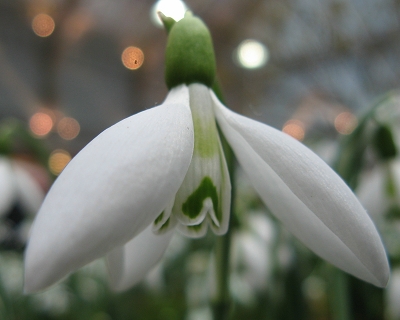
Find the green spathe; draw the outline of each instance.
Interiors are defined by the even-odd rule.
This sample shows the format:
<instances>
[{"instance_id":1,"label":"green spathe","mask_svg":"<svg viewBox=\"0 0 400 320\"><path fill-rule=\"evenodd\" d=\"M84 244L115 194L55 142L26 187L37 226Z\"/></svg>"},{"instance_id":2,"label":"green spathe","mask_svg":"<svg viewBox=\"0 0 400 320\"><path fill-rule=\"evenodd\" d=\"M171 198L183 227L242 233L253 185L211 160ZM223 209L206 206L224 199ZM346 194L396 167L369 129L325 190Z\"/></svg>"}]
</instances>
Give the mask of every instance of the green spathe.
<instances>
[{"instance_id":1,"label":"green spathe","mask_svg":"<svg viewBox=\"0 0 400 320\"><path fill-rule=\"evenodd\" d=\"M182 84L201 83L209 87L214 84L216 69L215 57L210 33L204 23L198 18L193 16L188 12L183 19L175 23L170 30L166 50L166 71L165 73L166 83L169 89Z\"/></svg>"}]
</instances>

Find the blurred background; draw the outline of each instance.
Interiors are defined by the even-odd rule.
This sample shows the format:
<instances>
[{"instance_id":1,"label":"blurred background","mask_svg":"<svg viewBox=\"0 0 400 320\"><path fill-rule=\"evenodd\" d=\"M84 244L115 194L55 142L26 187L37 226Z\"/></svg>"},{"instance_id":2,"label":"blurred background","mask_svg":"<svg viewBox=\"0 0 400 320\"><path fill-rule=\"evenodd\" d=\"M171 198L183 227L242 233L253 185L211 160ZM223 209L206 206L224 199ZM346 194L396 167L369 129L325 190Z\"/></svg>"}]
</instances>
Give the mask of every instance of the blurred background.
<instances>
[{"instance_id":1,"label":"blurred background","mask_svg":"<svg viewBox=\"0 0 400 320\"><path fill-rule=\"evenodd\" d=\"M146 281L126 293L112 293L108 287L105 267L101 261L88 266L47 292L30 296L22 295L22 255L31 221L51 183L75 154L104 129L133 114L161 103L167 94L164 78L164 54L167 36L156 15L158 10L179 20L190 9L208 25L214 41L218 75L227 106L233 110L282 130L308 145L333 167L359 195L381 232L392 263L393 274L388 289L380 290L341 273L315 256L286 232L267 212L241 172L237 172L238 196L231 259L232 319L400 319L400 271L396 269L400 256L400 168L397 150L400 143L400 0L186 0L0 0L0 194L0 319L213 319L209 303L210 264L214 238L211 234L201 240L191 240L176 236L165 259Z\"/></svg>"}]
</instances>

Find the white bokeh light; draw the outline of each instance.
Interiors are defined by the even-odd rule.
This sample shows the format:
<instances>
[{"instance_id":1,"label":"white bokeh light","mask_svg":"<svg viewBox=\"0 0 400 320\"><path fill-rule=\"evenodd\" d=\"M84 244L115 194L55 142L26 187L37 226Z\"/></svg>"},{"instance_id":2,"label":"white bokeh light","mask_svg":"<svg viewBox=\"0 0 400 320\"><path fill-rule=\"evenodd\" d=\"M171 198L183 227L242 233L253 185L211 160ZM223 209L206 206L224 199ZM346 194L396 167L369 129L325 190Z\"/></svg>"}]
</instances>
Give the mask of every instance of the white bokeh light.
<instances>
[{"instance_id":1,"label":"white bokeh light","mask_svg":"<svg viewBox=\"0 0 400 320\"><path fill-rule=\"evenodd\" d=\"M165 16L170 17L177 21L181 20L184 16L184 15L188 8L184 2L180 0L158 0L153 6L151 10L151 18L154 24L158 26L162 26L163 25L158 15L158 12L162 12Z\"/></svg>"},{"instance_id":2,"label":"white bokeh light","mask_svg":"<svg viewBox=\"0 0 400 320\"><path fill-rule=\"evenodd\" d=\"M235 59L240 66L244 68L252 69L259 68L265 65L269 58L269 52L266 46L258 41L249 39L240 43L240 44L235 52Z\"/></svg>"}]
</instances>

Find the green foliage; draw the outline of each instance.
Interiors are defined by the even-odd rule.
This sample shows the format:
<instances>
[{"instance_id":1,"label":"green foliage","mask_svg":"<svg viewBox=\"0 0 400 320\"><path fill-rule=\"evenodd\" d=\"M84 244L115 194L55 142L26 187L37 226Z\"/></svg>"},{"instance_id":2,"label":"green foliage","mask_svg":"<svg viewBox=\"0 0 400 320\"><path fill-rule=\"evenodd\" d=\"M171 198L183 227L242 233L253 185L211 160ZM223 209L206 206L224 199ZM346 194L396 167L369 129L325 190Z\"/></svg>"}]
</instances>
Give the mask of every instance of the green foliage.
<instances>
[{"instance_id":1,"label":"green foliage","mask_svg":"<svg viewBox=\"0 0 400 320\"><path fill-rule=\"evenodd\" d=\"M377 129L375 130L373 138L372 143L377 153L382 160L388 160L396 157L397 153L397 148L394 139L392 131L390 127L386 125L379 125Z\"/></svg>"},{"instance_id":2,"label":"green foliage","mask_svg":"<svg viewBox=\"0 0 400 320\"><path fill-rule=\"evenodd\" d=\"M25 124L18 120L13 118L9 118L4 120L0 123L0 154L4 154L9 155L19 149L24 149L31 153L46 169L50 152L47 149L42 141L32 136Z\"/></svg>"}]
</instances>

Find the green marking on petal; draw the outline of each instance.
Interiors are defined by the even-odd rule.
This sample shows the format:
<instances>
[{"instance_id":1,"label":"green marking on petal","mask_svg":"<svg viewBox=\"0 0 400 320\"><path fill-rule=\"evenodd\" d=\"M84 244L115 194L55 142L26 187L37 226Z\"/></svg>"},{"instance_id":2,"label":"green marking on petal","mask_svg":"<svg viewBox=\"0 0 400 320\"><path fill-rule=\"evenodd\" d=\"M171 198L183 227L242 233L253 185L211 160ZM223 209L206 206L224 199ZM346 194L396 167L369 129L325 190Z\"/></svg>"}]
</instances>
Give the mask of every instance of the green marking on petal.
<instances>
[{"instance_id":1,"label":"green marking on petal","mask_svg":"<svg viewBox=\"0 0 400 320\"><path fill-rule=\"evenodd\" d=\"M202 119L197 115L193 114L193 121L195 138L194 145L194 152L195 152L204 158L211 157L218 153L218 141L216 135L216 129L215 122L211 121L207 122Z\"/></svg>"},{"instance_id":2,"label":"green marking on petal","mask_svg":"<svg viewBox=\"0 0 400 320\"><path fill-rule=\"evenodd\" d=\"M202 224L198 224L200 225L187 226L185 227L196 232L200 231L202 228Z\"/></svg>"},{"instance_id":3,"label":"green marking on petal","mask_svg":"<svg viewBox=\"0 0 400 320\"><path fill-rule=\"evenodd\" d=\"M172 219L168 218L165 223L161 226L162 227L158 229L158 232L161 232L168 228L169 224L170 224L170 220Z\"/></svg>"},{"instance_id":4,"label":"green marking on petal","mask_svg":"<svg viewBox=\"0 0 400 320\"><path fill-rule=\"evenodd\" d=\"M203 158L211 158L218 155L219 149L219 144L218 133L215 121L215 117L213 109L213 103L208 88L200 84L193 84L189 86L190 106L192 113L195 140L194 138L194 154L196 154Z\"/></svg>"},{"instance_id":5,"label":"green marking on petal","mask_svg":"<svg viewBox=\"0 0 400 320\"><path fill-rule=\"evenodd\" d=\"M176 220L173 216L169 216L165 221L161 221L159 225L154 224L152 230L154 234L164 234L169 231L175 227L177 223L177 218ZM165 220L165 217L164 218Z\"/></svg>"},{"instance_id":6,"label":"green marking on petal","mask_svg":"<svg viewBox=\"0 0 400 320\"><path fill-rule=\"evenodd\" d=\"M200 213L203 207L203 203L206 198L211 198L214 210L219 218L220 214L216 213L219 211L218 194L217 189L213 183L210 177L204 177L199 186L187 199L182 205L182 212L191 219L196 218Z\"/></svg>"},{"instance_id":7,"label":"green marking on petal","mask_svg":"<svg viewBox=\"0 0 400 320\"><path fill-rule=\"evenodd\" d=\"M155 225L156 223L156 225L161 221L162 221L164 214L164 210L156 219L154 222Z\"/></svg>"}]
</instances>

